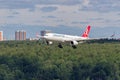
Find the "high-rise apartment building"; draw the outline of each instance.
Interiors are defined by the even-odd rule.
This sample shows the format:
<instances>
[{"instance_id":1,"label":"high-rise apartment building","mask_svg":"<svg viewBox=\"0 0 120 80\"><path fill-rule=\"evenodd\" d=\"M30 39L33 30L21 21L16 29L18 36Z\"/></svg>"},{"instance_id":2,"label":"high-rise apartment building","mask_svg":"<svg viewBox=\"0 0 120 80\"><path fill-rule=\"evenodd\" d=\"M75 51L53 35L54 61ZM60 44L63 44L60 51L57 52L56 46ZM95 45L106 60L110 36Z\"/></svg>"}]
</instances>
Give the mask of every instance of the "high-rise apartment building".
<instances>
[{"instance_id":1,"label":"high-rise apartment building","mask_svg":"<svg viewBox=\"0 0 120 80\"><path fill-rule=\"evenodd\" d=\"M26 40L26 31L22 30L19 30L15 32L15 40Z\"/></svg>"},{"instance_id":2,"label":"high-rise apartment building","mask_svg":"<svg viewBox=\"0 0 120 80\"><path fill-rule=\"evenodd\" d=\"M3 31L0 31L0 41L3 41Z\"/></svg>"}]
</instances>

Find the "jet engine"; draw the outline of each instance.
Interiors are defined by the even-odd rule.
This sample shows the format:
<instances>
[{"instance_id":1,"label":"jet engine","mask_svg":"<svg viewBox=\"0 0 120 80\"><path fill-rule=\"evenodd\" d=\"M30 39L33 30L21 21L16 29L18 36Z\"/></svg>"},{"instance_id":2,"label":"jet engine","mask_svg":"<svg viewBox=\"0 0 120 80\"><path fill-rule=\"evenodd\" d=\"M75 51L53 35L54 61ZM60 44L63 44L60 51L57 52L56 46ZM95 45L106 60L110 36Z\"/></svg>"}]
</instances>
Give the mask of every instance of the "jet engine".
<instances>
[{"instance_id":1,"label":"jet engine","mask_svg":"<svg viewBox=\"0 0 120 80\"><path fill-rule=\"evenodd\" d=\"M53 44L53 42L51 41L47 41L48 46L49 45Z\"/></svg>"},{"instance_id":2,"label":"jet engine","mask_svg":"<svg viewBox=\"0 0 120 80\"><path fill-rule=\"evenodd\" d=\"M78 45L78 42L76 41L71 41L71 44L74 45Z\"/></svg>"}]
</instances>

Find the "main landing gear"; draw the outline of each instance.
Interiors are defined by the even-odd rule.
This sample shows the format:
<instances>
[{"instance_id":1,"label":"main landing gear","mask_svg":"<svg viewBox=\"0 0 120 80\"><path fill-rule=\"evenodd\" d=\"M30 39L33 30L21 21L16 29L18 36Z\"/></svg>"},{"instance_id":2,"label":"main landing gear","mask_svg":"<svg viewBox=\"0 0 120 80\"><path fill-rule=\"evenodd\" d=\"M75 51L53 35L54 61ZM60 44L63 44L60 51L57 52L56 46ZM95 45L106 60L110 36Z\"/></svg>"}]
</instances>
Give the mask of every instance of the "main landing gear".
<instances>
[{"instance_id":1,"label":"main landing gear","mask_svg":"<svg viewBox=\"0 0 120 80\"><path fill-rule=\"evenodd\" d=\"M77 48L76 45L72 45L72 48L76 49Z\"/></svg>"},{"instance_id":2,"label":"main landing gear","mask_svg":"<svg viewBox=\"0 0 120 80\"><path fill-rule=\"evenodd\" d=\"M62 44L60 42L58 45L59 48L63 48Z\"/></svg>"}]
</instances>

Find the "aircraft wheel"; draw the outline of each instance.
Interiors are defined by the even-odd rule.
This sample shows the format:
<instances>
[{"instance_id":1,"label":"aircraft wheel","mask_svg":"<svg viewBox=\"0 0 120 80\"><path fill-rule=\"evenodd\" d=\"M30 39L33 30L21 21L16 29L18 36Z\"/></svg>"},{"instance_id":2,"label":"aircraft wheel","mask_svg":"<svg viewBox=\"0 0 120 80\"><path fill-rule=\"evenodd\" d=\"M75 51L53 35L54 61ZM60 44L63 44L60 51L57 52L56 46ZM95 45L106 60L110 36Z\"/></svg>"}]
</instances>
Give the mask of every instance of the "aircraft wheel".
<instances>
[{"instance_id":1,"label":"aircraft wheel","mask_svg":"<svg viewBox=\"0 0 120 80\"><path fill-rule=\"evenodd\" d=\"M62 44L60 42L58 46L59 48L63 48Z\"/></svg>"},{"instance_id":2,"label":"aircraft wheel","mask_svg":"<svg viewBox=\"0 0 120 80\"><path fill-rule=\"evenodd\" d=\"M74 45L71 46L75 49L78 48Z\"/></svg>"}]
</instances>

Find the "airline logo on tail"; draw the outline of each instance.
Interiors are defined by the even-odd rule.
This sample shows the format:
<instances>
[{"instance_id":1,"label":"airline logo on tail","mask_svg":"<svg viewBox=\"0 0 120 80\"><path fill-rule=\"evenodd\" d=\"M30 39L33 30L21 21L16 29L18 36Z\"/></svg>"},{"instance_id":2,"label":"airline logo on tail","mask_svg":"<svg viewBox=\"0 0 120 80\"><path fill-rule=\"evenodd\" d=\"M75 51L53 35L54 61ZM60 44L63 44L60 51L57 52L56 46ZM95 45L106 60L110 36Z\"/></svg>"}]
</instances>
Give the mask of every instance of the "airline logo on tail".
<instances>
[{"instance_id":1,"label":"airline logo on tail","mask_svg":"<svg viewBox=\"0 0 120 80\"><path fill-rule=\"evenodd\" d=\"M89 25L88 25L85 31L82 35L82 37L83 37L87 38L89 34L91 26Z\"/></svg>"}]
</instances>

